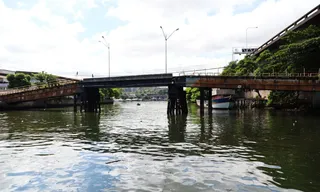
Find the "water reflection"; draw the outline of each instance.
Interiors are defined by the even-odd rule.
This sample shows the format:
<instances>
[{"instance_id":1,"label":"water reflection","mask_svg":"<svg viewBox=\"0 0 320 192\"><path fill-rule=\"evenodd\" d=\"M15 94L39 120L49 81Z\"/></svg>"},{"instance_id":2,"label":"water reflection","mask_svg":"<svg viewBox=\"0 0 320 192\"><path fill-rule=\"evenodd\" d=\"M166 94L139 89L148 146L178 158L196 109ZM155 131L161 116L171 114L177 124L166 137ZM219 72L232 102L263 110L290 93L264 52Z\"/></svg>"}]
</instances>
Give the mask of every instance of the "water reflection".
<instances>
[{"instance_id":1,"label":"water reflection","mask_svg":"<svg viewBox=\"0 0 320 192\"><path fill-rule=\"evenodd\" d=\"M129 103L104 106L102 113L79 113L75 114L69 110L9 112L0 114L0 186L1 191L35 190L49 190L49 186L57 186L51 189L57 190L62 189L93 191L111 190L120 191L140 190L151 191L222 191L282 191L286 188L307 191L319 191L320 165L320 151L318 147L320 143L320 131L317 126L320 122L316 116L292 114L258 110L248 111L214 111L212 115L199 116L199 112L197 106L189 106L190 115L186 116L166 116L166 104L159 102L146 102L138 106L134 103ZM117 163L105 164L113 161Z\"/></svg>"},{"instance_id":2,"label":"water reflection","mask_svg":"<svg viewBox=\"0 0 320 192\"><path fill-rule=\"evenodd\" d=\"M86 139L93 141L100 141L100 126L99 128L100 122L100 113L84 113L83 115L82 113L81 120L82 130L84 131L84 135Z\"/></svg>"},{"instance_id":3,"label":"water reflection","mask_svg":"<svg viewBox=\"0 0 320 192\"><path fill-rule=\"evenodd\" d=\"M185 135L187 123L187 115L168 115L168 126L169 138L170 142L185 142Z\"/></svg>"}]
</instances>

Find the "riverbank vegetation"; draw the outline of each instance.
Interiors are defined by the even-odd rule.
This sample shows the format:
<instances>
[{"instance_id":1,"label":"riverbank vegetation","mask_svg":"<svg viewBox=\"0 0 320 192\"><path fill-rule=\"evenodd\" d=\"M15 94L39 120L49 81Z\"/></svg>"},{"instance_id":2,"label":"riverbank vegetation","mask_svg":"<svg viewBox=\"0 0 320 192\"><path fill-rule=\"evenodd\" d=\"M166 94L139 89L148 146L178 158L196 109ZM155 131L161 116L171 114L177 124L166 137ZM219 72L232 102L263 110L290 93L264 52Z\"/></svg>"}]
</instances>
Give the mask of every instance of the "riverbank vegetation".
<instances>
[{"instance_id":1,"label":"riverbank vegetation","mask_svg":"<svg viewBox=\"0 0 320 192\"><path fill-rule=\"evenodd\" d=\"M299 73L302 75L306 73L319 73L320 69L319 67L320 57L320 27L314 26L310 26L302 30L289 32L279 40L281 44L279 48L275 51L267 50L263 51L258 57L252 56L247 56L243 59L239 61L231 61L222 73L222 75L252 76L279 75L296 75ZM290 91L272 91L268 99L268 105L271 106L275 105L286 106L297 106L299 102L299 93Z\"/></svg>"},{"instance_id":2,"label":"riverbank vegetation","mask_svg":"<svg viewBox=\"0 0 320 192\"><path fill-rule=\"evenodd\" d=\"M187 101L194 103L196 102L196 98L197 100L200 96L200 93L199 88L193 88L190 87L186 88L186 97Z\"/></svg>"},{"instance_id":3,"label":"riverbank vegetation","mask_svg":"<svg viewBox=\"0 0 320 192\"><path fill-rule=\"evenodd\" d=\"M101 99L101 100L110 99L114 98L119 99L122 94L122 89L118 88L100 88L99 91Z\"/></svg>"}]
</instances>

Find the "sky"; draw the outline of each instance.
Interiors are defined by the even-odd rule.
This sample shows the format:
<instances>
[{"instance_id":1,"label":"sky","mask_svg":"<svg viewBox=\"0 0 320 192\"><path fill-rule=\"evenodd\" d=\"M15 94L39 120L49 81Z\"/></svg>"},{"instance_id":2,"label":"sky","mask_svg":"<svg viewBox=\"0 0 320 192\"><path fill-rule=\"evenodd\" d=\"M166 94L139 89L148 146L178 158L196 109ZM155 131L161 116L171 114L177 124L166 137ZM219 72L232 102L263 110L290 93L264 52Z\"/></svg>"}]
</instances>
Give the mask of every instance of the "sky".
<instances>
[{"instance_id":1,"label":"sky","mask_svg":"<svg viewBox=\"0 0 320 192\"><path fill-rule=\"evenodd\" d=\"M226 66L232 59L232 48L244 48L247 42L248 47L257 47L265 42L310 10L319 4L319 0L19 0L0 0L0 68L9 70L44 71L58 75L72 76L77 73L83 77L94 75L95 77L108 76L108 48L98 41L103 41L102 35L110 46L110 76L165 73L165 41L160 27L161 25L167 35L179 28L168 40L167 72L177 72L198 69L215 68ZM247 29L249 27L259 27Z\"/></svg>"}]
</instances>

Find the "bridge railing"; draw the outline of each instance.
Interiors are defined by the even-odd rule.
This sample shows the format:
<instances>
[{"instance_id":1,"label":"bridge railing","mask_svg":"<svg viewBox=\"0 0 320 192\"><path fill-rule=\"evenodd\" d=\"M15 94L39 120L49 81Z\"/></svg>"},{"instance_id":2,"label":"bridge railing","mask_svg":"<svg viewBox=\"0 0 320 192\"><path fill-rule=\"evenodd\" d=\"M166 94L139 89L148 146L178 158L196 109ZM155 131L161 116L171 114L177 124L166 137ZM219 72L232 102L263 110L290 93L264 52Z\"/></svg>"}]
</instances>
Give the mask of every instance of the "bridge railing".
<instances>
[{"instance_id":1,"label":"bridge railing","mask_svg":"<svg viewBox=\"0 0 320 192\"><path fill-rule=\"evenodd\" d=\"M54 87L70 84L72 84L78 82L75 80L64 80L58 79L60 80L57 80L46 82L34 84L33 85L23 86L12 88L10 88L6 90L0 92L0 96L12 94L29 91L36 90L37 90Z\"/></svg>"},{"instance_id":2,"label":"bridge railing","mask_svg":"<svg viewBox=\"0 0 320 192\"><path fill-rule=\"evenodd\" d=\"M320 10L320 4L318 5L304 15L294 22L279 33L263 44L259 47L253 52L249 55L253 55L260 52L265 49L269 46L274 42L278 40L290 31L292 31L302 25L311 18L316 15L319 14Z\"/></svg>"},{"instance_id":3,"label":"bridge railing","mask_svg":"<svg viewBox=\"0 0 320 192\"><path fill-rule=\"evenodd\" d=\"M255 77L267 77L282 78L287 77L285 78L305 77L316 78L320 78L320 73L266 73L256 74L256 75L252 73L248 75L240 75L236 73L233 73L223 74L219 72L201 71L190 71L186 72L181 72L180 71L179 76L227 76L242 77L246 77L250 76Z\"/></svg>"}]
</instances>

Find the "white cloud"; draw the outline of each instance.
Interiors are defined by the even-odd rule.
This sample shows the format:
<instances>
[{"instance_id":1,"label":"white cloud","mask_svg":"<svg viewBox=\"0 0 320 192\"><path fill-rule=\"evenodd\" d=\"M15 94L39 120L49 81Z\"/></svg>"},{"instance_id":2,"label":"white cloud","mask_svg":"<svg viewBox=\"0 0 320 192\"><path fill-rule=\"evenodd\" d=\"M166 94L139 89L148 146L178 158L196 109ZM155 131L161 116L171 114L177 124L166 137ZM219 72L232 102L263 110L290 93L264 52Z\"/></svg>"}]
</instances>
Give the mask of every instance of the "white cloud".
<instances>
[{"instance_id":1,"label":"white cloud","mask_svg":"<svg viewBox=\"0 0 320 192\"><path fill-rule=\"evenodd\" d=\"M74 74L78 71L83 74L108 74L108 60L107 49L98 43L101 35L105 35L111 46L111 75L123 74L156 73L164 72L164 40L159 25L163 26L166 33L169 33L178 27L181 28L168 41L168 71L175 71L186 70L194 68L206 68L224 66L231 58L231 47L244 47L246 27L256 26L260 28L248 30L248 46L259 46L285 27L309 10L318 4L318 0L269 0L263 1L252 11L233 15L236 8L242 8L251 7L257 3L255 0L173 0L152 1L148 0L117 0L117 7L108 8L100 7L106 10L106 14L101 16L114 17L125 21L128 23L108 32L100 31L95 31L96 35L79 38L88 31L93 29L88 27L83 20L86 16L85 12L102 5L97 1L75 0L66 1L58 0L41 0L29 10L23 9L10 9L0 0L0 68L39 71L43 70L63 74ZM105 0L99 0L105 5ZM97 21L93 20L89 22L95 23ZM187 19L189 24L184 24ZM209 12L213 16L208 16Z\"/></svg>"}]
</instances>

